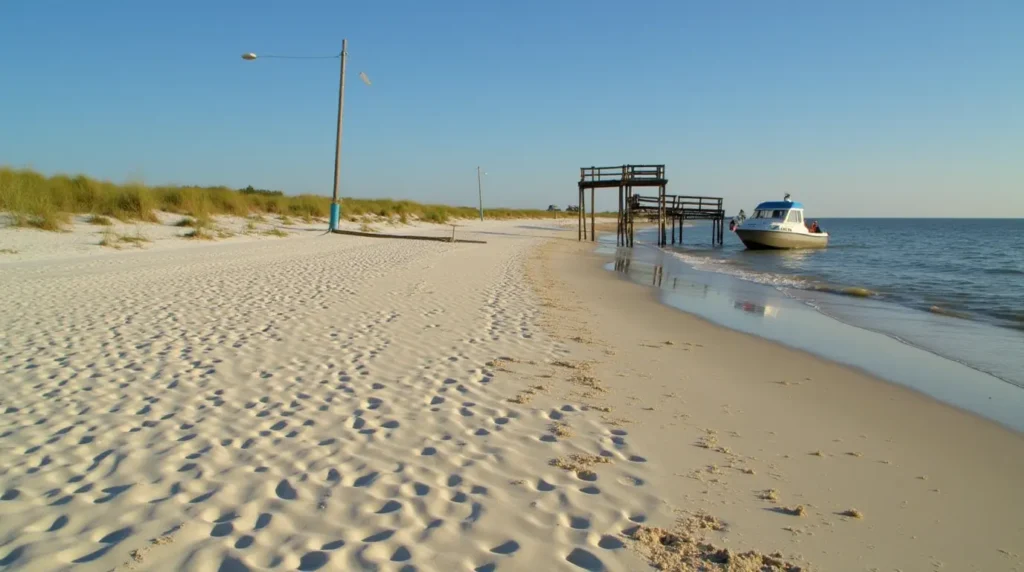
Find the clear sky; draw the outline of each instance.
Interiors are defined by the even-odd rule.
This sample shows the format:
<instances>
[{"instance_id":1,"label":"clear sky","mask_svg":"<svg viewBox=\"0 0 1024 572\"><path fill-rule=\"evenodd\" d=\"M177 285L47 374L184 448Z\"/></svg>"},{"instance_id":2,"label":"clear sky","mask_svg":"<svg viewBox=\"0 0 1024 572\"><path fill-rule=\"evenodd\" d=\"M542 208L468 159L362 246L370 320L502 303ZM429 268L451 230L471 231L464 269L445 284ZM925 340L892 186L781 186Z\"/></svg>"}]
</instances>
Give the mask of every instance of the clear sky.
<instances>
[{"instance_id":1,"label":"clear sky","mask_svg":"<svg viewBox=\"0 0 1024 572\"><path fill-rule=\"evenodd\" d=\"M342 37L350 39L341 194L475 205L477 165L484 165L486 204L520 207L574 204L579 166L665 162L672 193L722 195L730 212L791 192L815 216L1024 216L1024 2L1017 0L683 1L645 2L518 0L514 2L448 1L92 0L0 0L0 163L48 172L80 172L118 181L263 187L327 195L331 193L338 69L336 60L242 60L239 54L331 55L339 52ZM372 77L372 88L357 81L360 70Z\"/></svg>"}]
</instances>

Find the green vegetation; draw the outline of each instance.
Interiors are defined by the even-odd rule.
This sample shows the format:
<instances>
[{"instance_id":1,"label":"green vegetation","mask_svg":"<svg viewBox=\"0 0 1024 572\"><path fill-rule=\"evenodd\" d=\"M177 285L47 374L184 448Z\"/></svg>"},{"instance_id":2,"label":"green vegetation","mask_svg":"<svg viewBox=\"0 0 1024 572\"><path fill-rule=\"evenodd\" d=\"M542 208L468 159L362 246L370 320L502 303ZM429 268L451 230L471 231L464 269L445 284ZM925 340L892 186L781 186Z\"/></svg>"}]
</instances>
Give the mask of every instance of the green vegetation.
<instances>
[{"instance_id":1,"label":"green vegetation","mask_svg":"<svg viewBox=\"0 0 1024 572\"><path fill-rule=\"evenodd\" d=\"M283 224L288 225L293 217L309 222L330 217L330 197L315 195L286 196L283 192L249 187L238 190L221 187L175 186L147 186L137 183L117 184L80 175L73 176L63 175L46 176L31 170L0 167L0 210L11 214L13 225L59 231L69 224L71 213L91 213L93 224L104 225L103 220L158 222L156 211L186 215L199 223L214 215L255 216L260 223L266 214L280 215ZM477 208L422 204L405 200L344 198L342 202L342 214L349 219L371 215L405 223L415 219L442 224L453 218L474 218L478 216ZM499 209L486 210L487 219L547 218L553 215L543 210Z\"/></svg>"},{"instance_id":2,"label":"green vegetation","mask_svg":"<svg viewBox=\"0 0 1024 572\"><path fill-rule=\"evenodd\" d=\"M150 242L150 240L144 237L138 236L130 236L124 235L119 237L119 242L134 245L141 248L144 243Z\"/></svg>"},{"instance_id":3,"label":"green vegetation","mask_svg":"<svg viewBox=\"0 0 1024 572\"><path fill-rule=\"evenodd\" d=\"M135 235L120 235L109 229L107 229L102 232L99 244L101 246L119 249L124 245L132 245L141 249L143 244L151 241L142 234L141 230L137 229Z\"/></svg>"},{"instance_id":4,"label":"green vegetation","mask_svg":"<svg viewBox=\"0 0 1024 572\"><path fill-rule=\"evenodd\" d=\"M113 226L113 221L109 218L102 215L93 215L86 221L90 224L100 226Z\"/></svg>"}]
</instances>

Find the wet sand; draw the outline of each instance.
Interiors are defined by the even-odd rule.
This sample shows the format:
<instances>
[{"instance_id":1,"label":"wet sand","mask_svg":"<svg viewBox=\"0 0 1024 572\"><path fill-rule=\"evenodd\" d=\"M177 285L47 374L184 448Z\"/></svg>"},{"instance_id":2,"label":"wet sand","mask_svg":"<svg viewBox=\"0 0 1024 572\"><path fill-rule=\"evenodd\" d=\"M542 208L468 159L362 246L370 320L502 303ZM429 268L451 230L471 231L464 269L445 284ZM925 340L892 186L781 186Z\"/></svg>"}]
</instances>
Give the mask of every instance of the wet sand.
<instances>
[{"instance_id":1,"label":"wet sand","mask_svg":"<svg viewBox=\"0 0 1024 572\"><path fill-rule=\"evenodd\" d=\"M992 422L862 372L747 334L729 330L659 303L654 289L636 284L602 268L612 259L595 254L592 246L553 241L543 248L531 271L545 298L545 324L564 339L575 339L605 391L587 396L586 401L611 406L610 415L623 419L633 444L655 452L654 483L668 505L689 511L703 510L726 524L725 531L709 533L719 544L735 549L779 550L827 570L1016 570L1024 567L1018 540L1024 536L1024 491L1024 436Z\"/></svg>"}]
</instances>

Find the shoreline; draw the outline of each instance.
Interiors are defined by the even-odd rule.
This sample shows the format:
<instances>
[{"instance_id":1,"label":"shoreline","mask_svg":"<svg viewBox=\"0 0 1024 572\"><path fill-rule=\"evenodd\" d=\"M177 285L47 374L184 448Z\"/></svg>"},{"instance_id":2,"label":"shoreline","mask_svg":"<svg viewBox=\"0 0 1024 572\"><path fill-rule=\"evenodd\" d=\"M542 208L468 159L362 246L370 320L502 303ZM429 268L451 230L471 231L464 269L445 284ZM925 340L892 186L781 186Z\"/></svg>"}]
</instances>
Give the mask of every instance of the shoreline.
<instances>
[{"instance_id":1,"label":"shoreline","mask_svg":"<svg viewBox=\"0 0 1024 572\"><path fill-rule=\"evenodd\" d=\"M631 394L628 416L640 420L630 434L640 443L659 448L658 458L669 463L657 472L672 505L697 505L732 525L719 540L724 543L757 539L756 546L796 550L824 569L900 568L910 570L940 561L955 570L1006 570L1023 563L1012 551L1013 539L1024 532L1024 519L1007 506L1024 503L1018 484L1024 479L1024 438L1010 429L907 388L817 356L722 326L664 305L651 287L634 283L603 268L609 260L594 252L593 244L572 245L550 243L544 254L548 280L557 282L565 294L551 294L564 305L572 297L583 310L557 313L548 320L561 328L586 329L592 345L613 350L615 357L601 357L604 349L590 348L593 359L608 362L595 368L610 390ZM781 507L803 503L813 515L801 518L778 513ZM863 511L863 521L838 515L849 505ZM759 491L777 490L778 504L758 498Z\"/></svg>"},{"instance_id":2,"label":"shoreline","mask_svg":"<svg viewBox=\"0 0 1024 572\"><path fill-rule=\"evenodd\" d=\"M662 251L647 244L632 250L618 250L606 244L598 247L598 251L609 258L605 268L619 277L648 287L661 304L699 317L713 324L777 343L853 368L866 374L913 390L929 397L995 421L1015 431L1024 432L1024 389L1011 382L889 334L845 321L804 302L802 298L783 294L767 285L741 280L733 276L692 268L670 251Z\"/></svg>"},{"instance_id":3,"label":"shoreline","mask_svg":"<svg viewBox=\"0 0 1024 572\"><path fill-rule=\"evenodd\" d=\"M937 225L919 221L922 239L901 263L899 256L885 249L884 238L868 238L875 223L880 236L888 237L901 231L876 219L862 223L845 219L844 239L824 250L769 253L747 251L736 237L727 233L724 247L714 249L704 243L667 247L663 251L684 264L665 263L667 275L674 266L681 280L708 282L707 276L728 276L744 283L766 285L761 296L774 301L782 296L857 328L878 332L998 378L1024 389L1024 355L1018 351L1024 342L1024 329L1014 313L1019 288L1010 277L1024 270L1006 249L1003 255L994 254L975 273L963 259L936 247ZM992 233L964 243L964 248L983 250L992 246ZM729 290L731 280L719 279L719 290ZM953 288L957 280L963 280L962 289ZM956 237L966 230L959 224ZM758 290L750 287L741 289L754 293Z\"/></svg>"}]
</instances>

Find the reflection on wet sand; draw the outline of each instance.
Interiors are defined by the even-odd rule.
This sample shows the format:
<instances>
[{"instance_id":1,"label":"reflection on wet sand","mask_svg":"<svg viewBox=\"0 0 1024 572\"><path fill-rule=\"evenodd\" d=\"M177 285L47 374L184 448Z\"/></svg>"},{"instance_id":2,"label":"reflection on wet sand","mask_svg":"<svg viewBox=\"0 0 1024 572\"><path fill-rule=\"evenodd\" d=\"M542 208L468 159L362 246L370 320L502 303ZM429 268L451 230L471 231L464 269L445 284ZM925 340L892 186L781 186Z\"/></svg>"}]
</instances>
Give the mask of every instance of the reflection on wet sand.
<instances>
[{"instance_id":1,"label":"reflection on wet sand","mask_svg":"<svg viewBox=\"0 0 1024 572\"><path fill-rule=\"evenodd\" d=\"M778 309L779 308L767 305L763 305L748 301L742 300L734 300L734 308L752 314L760 315L773 318L778 316Z\"/></svg>"},{"instance_id":2,"label":"reflection on wet sand","mask_svg":"<svg viewBox=\"0 0 1024 572\"><path fill-rule=\"evenodd\" d=\"M656 248L615 248L614 244L598 246L598 252L612 257L605 267L634 282L654 287L662 303L733 329L773 340L842 363L863 369L882 378L905 385L944 401L983 415L1017 430L1024 430L1020 411L1024 410L1024 392L990 375L893 339L885 335L840 322L819 311L799 297L790 295L772 286L745 281L723 274L696 270L679 259Z\"/></svg>"}]
</instances>

